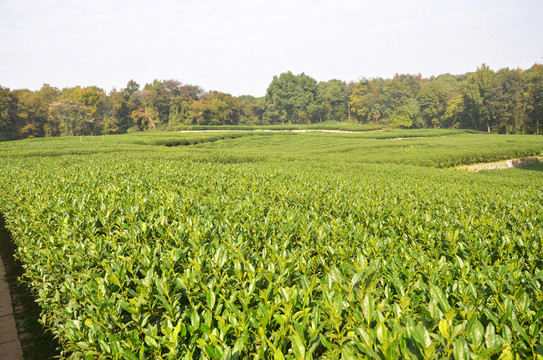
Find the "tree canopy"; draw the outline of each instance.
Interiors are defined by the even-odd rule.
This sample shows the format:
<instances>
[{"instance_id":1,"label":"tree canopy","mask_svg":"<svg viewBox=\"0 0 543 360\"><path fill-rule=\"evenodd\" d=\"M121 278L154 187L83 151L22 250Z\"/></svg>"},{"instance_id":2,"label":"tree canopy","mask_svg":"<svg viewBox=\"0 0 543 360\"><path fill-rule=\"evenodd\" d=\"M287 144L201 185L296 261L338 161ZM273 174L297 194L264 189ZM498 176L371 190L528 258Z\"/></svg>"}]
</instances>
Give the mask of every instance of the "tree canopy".
<instances>
[{"instance_id":1,"label":"tree canopy","mask_svg":"<svg viewBox=\"0 0 543 360\"><path fill-rule=\"evenodd\" d=\"M484 64L473 72L459 75L445 74L424 79L421 75L397 74L391 79L376 78L347 83L336 79L320 82L303 73L296 75L289 71L273 77L264 97L234 96L218 91L207 91L196 85L184 84L177 80L156 80L141 87L136 81L130 79L125 88L113 89L107 94L103 89L94 86L59 89L46 84L38 91L22 89L11 90L0 85L0 140L21 139L30 137L120 133L177 125L212 125L309 123L333 120L375 124L405 128L465 128L498 133L541 133L543 113L543 65L537 64L526 70L506 68L494 71Z\"/></svg>"}]
</instances>

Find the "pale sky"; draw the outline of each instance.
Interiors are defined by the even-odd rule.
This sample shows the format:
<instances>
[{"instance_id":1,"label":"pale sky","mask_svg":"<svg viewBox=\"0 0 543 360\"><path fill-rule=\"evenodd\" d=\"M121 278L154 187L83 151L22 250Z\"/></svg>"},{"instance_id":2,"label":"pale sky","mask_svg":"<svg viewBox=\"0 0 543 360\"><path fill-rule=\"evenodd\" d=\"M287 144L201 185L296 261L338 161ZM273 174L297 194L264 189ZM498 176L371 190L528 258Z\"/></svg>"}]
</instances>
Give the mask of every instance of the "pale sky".
<instances>
[{"instance_id":1,"label":"pale sky","mask_svg":"<svg viewBox=\"0 0 543 360\"><path fill-rule=\"evenodd\" d=\"M108 92L114 87L123 88L131 78L142 85L155 79L175 79L187 84L199 85L205 89L223 91L236 96L246 94L262 97L274 76L290 70L296 74L303 72L319 81L334 79L349 81L378 77L390 78L396 73L421 74L425 77L445 73L459 74L473 71L484 62L495 70L503 67L527 69L535 63L543 63L543 0L376 0L372 1L348 0L98 0L0 0L0 85L11 89L28 88L36 91L44 82L59 88L74 86L99 86Z\"/></svg>"}]
</instances>

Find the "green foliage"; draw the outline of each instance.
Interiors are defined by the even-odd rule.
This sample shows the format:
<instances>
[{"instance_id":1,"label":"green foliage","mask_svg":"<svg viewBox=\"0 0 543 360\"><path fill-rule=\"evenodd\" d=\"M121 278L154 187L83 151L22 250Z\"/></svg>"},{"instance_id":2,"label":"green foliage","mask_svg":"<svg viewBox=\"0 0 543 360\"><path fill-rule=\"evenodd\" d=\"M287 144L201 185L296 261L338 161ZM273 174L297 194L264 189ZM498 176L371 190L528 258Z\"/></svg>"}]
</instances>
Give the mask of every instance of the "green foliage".
<instances>
[{"instance_id":1,"label":"green foliage","mask_svg":"<svg viewBox=\"0 0 543 360\"><path fill-rule=\"evenodd\" d=\"M466 81L463 93L467 111L473 123L473 128L476 130L486 130L491 133L491 125L493 121L494 114L490 105L492 98L492 87L495 73L487 66L483 64L475 73L471 74Z\"/></svg>"},{"instance_id":2,"label":"green foliage","mask_svg":"<svg viewBox=\"0 0 543 360\"><path fill-rule=\"evenodd\" d=\"M333 121L346 121L372 126L403 128L459 128L498 133L540 134L543 112L541 95L543 86L543 66L537 64L527 70L503 68L495 72L484 64L474 72L455 76L448 74L425 78L420 75L397 74L391 79L364 79L357 83L348 83L335 79L319 82L304 73L296 75L289 71L274 77L263 98L244 95L235 97L219 91L205 91L199 86L183 84L176 80L155 80L142 87L131 79L123 90L112 89L108 95L102 89L95 87L76 87L59 90L46 84L38 91L0 89L0 140L65 135L79 133L84 135L120 133L184 126L259 126L312 124ZM82 108L88 113L82 117ZM59 111L59 104L63 104L63 110ZM85 126L73 125L80 122Z\"/></svg>"},{"instance_id":3,"label":"green foliage","mask_svg":"<svg viewBox=\"0 0 543 360\"><path fill-rule=\"evenodd\" d=\"M105 93L102 89L95 87L90 87L82 88L78 86L72 89L64 89L63 92L64 97L88 107L91 117L96 118L98 117L101 109L105 100Z\"/></svg>"},{"instance_id":4,"label":"green foliage","mask_svg":"<svg viewBox=\"0 0 543 360\"><path fill-rule=\"evenodd\" d=\"M253 154L270 159L294 161L322 161L358 163L405 164L420 166L445 168L458 166L464 164L481 163L541 154L542 140L535 136L491 136L479 133L471 134L465 130L431 129L419 129L417 130L395 130L361 133L339 133L333 134L317 132L303 133L293 133L284 135L243 137L235 140L231 143L223 142L202 145L192 149L192 155L206 156L211 151L219 150L221 155L229 158Z\"/></svg>"},{"instance_id":5,"label":"green foliage","mask_svg":"<svg viewBox=\"0 0 543 360\"><path fill-rule=\"evenodd\" d=\"M349 103L353 112L357 114L363 123L374 122L379 122L384 113L380 101L380 97L382 82L378 79L373 81L364 80L360 82L353 88Z\"/></svg>"},{"instance_id":6,"label":"green foliage","mask_svg":"<svg viewBox=\"0 0 543 360\"><path fill-rule=\"evenodd\" d=\"M272 358L282 359L355 358L536 358L542 355L543 309L541 186L540 168L476 174L426 167L423 158L449 159L449 163L473 160L463 156L469 153L507 156L529 150L541 152L543 146L539 137L468 134L431 130L414 132L425 137L398 140L370 138L383 133L351 134L303 133L184 133L154 132L133 135L29 140L0 144L0 207L14 238L29 281L43 310L42 320L61 341L63 358L78 359L182 359L186 358L215 359ZM155 145L175 139L214 139L224 135L223 140L173 148ZM402 151L410 156L397 160ZM372 158L385 164L370 164Z\"/></svg>"},{"instance_id":7,"label":"green foliage","mask_svg":"<svg viewBox=\"0 0 543 360\"><path fill-rule=\"evenodd\" d=\"M448 95L442 82L438 81L432 81L423 84L420 91L417 96L418 101L420 105L421 114L425 127L439 127L443 123L443 119L448 105L446 104Z\"/></svg>"},{"instance_id":8,"label":"green foliage","mask_svg":"<svg viewBox=\"0 0 543 360\"><path fill-rule=\"evenodd\" d=\"M530 115L531 120L528 125L532 133L541 134L543 125L543 65L537 64L526 72L527 86L526 84L527 92L524 94L527 99L527 110Z\"/></svg>"},{"instance_id":9,"label":"green foliage","mask_svg":"<svg viewBox=\"0 0 543 360\"><path fill-rule=\"evenodd\" d=\"M17 101L15 96L10 92L9 88L7 88L0 86L0 141L18 138L17 133L17 128L14 122L16 118L17 105Z\"/></svg>"},{"instance_id":10,"label":"green foliage","mask_svg":"<svg viewBox=\"0 0 543 360\"><path fill-rule=\"evenodd\" d=\"M58 133L65 136L70 136L87 134L91 132L93 119L91 113L91 109L83 104L79 102L68 99L63 99L62 101L51 104L49 110L49 116L48 120L54 130L52 130L50 135L55 135Z\"/></svg>"},{"instance_id":11,"label":"green foliage","mask_svg":"<svg viewBox=\"0 0 543 360\"><path fill-rule=\"evenodd\" d=\"M308 109L309 112L312 118L312 122L333 121L343 121L348 119L348 97L346 93L347 89L346 83L336 79L325 82L319 82L317 88L316 100Z\"/></svg>"},{"instance_id":12,"label":"green foliage","mask_svg":"<svg viewBox=\"0 0 543 360\"><path fill-rule=\"evenodd\" d=\"M276 131L299 130L333 130L346 131L363 132L379 130L383 130L384 126L380 125L364 124L360 124L349 122L327 121L309 124L259 125L228 125L224 126L220 125L215 126L205 125L187 125L164 128L165 131L194 131L217 130L239 130L246 131L251 130L260 131L271 130Z\"/></svg>"},{"instance_id":13,"label":"green foliage","mask_svg":"<svg viewBox=\"0 0 543 360\"><path fill-rule=\"evenodd\" d=\"M393 112L389 117L389 125L394 128L409 128L416 127L420 112L419 105L416 100L412 99L413 100L409 100L404 104L395 108Z\"/></svg>"},{"instance_id":14,"label":"green foliage","mask_svg":"<svg viewBox=\"0 0 543 360\"><path fill-rule=\"evenodd\" d=\"M279 77L275 76L272 81L267 90L266 99L270 107L278 111L277 123L306 123L310 122L308 113L310 105L314 102L317 92L317 81L303 73L296 75L289 71L285 73L282 73Z\"/></svg>"}]
</instances>

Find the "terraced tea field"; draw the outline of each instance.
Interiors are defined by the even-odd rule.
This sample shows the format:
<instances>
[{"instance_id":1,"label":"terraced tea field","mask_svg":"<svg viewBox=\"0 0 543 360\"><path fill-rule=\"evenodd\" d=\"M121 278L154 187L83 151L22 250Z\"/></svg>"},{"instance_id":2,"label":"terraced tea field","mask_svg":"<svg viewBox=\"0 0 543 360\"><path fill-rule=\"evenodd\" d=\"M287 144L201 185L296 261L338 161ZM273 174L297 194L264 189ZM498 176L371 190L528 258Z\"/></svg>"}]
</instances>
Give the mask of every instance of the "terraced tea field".
<instances>
[{"instance_id":1,"label":"terraced tea field","mask_svg":"<svg viewBox=\"0 0 543 360\"><path fill-rule=\"evenodd\" d=\"M15 240L28 280L43 310L42 320L61 342L64 359L347 359L448 358L543 359L543 166L533 165L523 168L473 173L449 169L458 165L542 154L542 137L475 134L433 131L353 134L236 132L232 133L150 133L119 136L45 139L0 143L0 209Z\"/></svg>"}]
</instances>

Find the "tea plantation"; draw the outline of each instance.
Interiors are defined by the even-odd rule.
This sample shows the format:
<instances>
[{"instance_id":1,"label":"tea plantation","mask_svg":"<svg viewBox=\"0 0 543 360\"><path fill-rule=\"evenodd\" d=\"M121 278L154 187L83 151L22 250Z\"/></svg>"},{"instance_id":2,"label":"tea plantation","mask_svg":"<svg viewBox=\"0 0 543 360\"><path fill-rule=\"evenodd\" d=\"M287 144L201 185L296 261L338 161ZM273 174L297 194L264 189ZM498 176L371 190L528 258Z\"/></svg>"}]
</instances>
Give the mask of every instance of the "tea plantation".
<instances>
[{"instance_id":1,"label":"tea plantation","mask_svg":"<svg viewBox=\"0 0 543 360\"><path fill-rule=\"evenodd\" d=\"M120 136L38 139L0 143L0 210L15 241L26 277L42 309L42 321L60 341L63 359L531 359L543 359L543 165L470 173L450 168L458 165L542 154L543 137L427 130L366 133L213 132L189 133L157 132Z\"/></svg>"}]
</instances>

